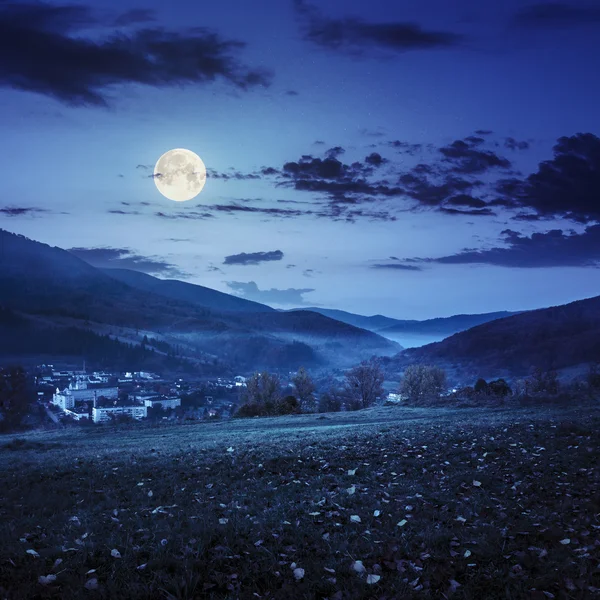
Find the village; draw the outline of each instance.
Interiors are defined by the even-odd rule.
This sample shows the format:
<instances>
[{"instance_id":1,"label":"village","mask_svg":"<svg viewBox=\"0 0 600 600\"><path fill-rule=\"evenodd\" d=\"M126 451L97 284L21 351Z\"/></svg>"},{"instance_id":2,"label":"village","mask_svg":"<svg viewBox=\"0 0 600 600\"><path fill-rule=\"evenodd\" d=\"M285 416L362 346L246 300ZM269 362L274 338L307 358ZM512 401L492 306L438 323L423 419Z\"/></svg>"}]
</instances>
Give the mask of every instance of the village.
<instances>
[{"instance_id":1,"label":"village","mask_svg":"<svg viewBox=\"0 0 600 600\"><path fill-rule=\"evenodd\" d=\"M59 370L48 364L38 365L33 371L38 404L43 407L50 419L56 423L82 422L101 423L148 419L161 420L193 420L230 418L239 402L241 393L246 385L246 378L240 375L230 379L218 378L213 380L199 379L169 379L155 373L145 372L121 372L87 371L84 362L82 370Z\"/></svg>"}]
</instances>

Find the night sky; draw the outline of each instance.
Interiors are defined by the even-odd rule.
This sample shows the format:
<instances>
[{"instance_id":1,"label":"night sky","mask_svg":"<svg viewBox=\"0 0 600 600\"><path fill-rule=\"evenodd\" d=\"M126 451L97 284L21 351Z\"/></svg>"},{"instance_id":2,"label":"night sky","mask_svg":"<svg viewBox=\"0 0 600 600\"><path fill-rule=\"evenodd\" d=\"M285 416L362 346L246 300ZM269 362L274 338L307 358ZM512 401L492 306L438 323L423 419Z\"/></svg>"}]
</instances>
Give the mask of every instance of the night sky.
<instances>
[{"instance_id":1,"label":"night sky","mask_svg":"<svg viewBox=\"0 0 600 600\"><path fill-rule=\"evenodd\" d=\"M421 319L458 313L532 309L600 294L600 82L595 57L600 55L600 6L597 1L556 3L456 1L328 0L312 4L301 0L140 2L104 0L96 3L0 3L0 147L4 185L0 205L0 227L73 251L95 265L138 269L161 277L182 279L284 308L317 305L362 313ZM184 147L196 152L205 162L209 175L201 195L185 204L167 200L157 190L152 177L155 162L167 149Z\"/></svg>"}]
</instances>

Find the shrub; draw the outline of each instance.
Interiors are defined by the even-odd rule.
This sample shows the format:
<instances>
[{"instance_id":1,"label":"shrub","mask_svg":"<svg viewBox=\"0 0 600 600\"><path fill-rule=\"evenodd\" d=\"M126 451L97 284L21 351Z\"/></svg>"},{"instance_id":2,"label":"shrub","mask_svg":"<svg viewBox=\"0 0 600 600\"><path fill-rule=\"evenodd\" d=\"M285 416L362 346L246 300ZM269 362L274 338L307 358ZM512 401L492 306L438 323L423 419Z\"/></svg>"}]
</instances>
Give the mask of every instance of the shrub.
<instances>
[{"instance_id":1,"label":"shrub","mask_svg":"<svg viewBox=\"0 0 600 600\"><path fill-rule=\"evenodd\" d=\"M444 391L446 387L446 374L442 369L436 366L428 365L411 365L405 370L400 384L399 393L407 397L410 402L418 404L438 400L440 396Z\"/></svg>"}]
</instances>

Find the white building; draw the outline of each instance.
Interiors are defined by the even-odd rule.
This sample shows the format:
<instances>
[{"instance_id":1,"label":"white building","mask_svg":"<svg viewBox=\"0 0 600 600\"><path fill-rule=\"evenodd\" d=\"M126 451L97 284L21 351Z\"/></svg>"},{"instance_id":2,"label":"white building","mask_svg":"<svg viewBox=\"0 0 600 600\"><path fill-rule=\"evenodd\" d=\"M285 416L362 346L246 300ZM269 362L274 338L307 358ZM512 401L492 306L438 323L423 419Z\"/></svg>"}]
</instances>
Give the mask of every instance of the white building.
<instances>
[{"instance_id":1,"label":"white building","mask_svg":"<svg viewBox=\"0 0 600 600\"><path fill-rule=\"evenodd\" d=\"M76 403L95 401L102 396L111 399L118 397L118 387L98 388L88 388L86 383L85 387L81 387L82 383L71 384L61 392L58 387L53 395L52 403L63 410L69 409L74 407Z\"/></svg>"},{"instance_id":2,"label":"white building","mask_svg":"<svg viewBox=\"0 0 600 600\"><path fill-rule=\"evenodd\" d=\"M134 373L134 377L141 379L151 379L155 378L155 375L151 373L141 371L143 372L136 372Z\"/></svg>"},{"instance_id":3,"label":"white building","mask_svg":"<svg viewBox=\"0 0 600 600\"><path fill-rule=\"evenodd\" d=\"M86 409L81 407L70 409L64 409L64 413L72 417L73 419L78 421L82 419L89 419L89 413Z\"/></svg>"},{"instance_id":4,"label":"white building","mask_svg":"<svg viewBox=\"0 0 600 600\"><path fill-rule=\"evenodd\" d=\"M177 407L181 406L181 399L177 397L165 398L156 397L152 397L144 400L145 406L154 408L159 405L161 406L162 410L166 410L170 408L174 409Z\"/></svg>"},{"instance_id":5,"label":"white building","mask_svg":"<svg viewBox=\"0 0 600 600\"><path fill-rule=\"evenodd\" d=\"M94 423L110 422L113 417L120 415L128 415L134 419L139 420L147 417L147 406L143 405L117 406L97 407L92 408L92 419Z\"/></svg>"},{"instance_id":6,"label":"white building","mask_svg":"<svg viewBox=\"0 0 600 600\"><path fill-rule=\"evenodd\" d=\"M408 399L406 397L400 394L394 393L389 393L386 400L390 403L394 403L399 404L403 402Z\"/></svg>"},{"instance_id":7,"label":"white building","mask_svg":"<svg viewBox=\"0 0 600 600\"><path fill-rule=\"evenodd\" d=\"M62 392L57 388L53 395L51 403L57 406L64 411L68 409L72 409L75 405L75 401L71 391L67 388Z\"/></svg>"}]
</instances>

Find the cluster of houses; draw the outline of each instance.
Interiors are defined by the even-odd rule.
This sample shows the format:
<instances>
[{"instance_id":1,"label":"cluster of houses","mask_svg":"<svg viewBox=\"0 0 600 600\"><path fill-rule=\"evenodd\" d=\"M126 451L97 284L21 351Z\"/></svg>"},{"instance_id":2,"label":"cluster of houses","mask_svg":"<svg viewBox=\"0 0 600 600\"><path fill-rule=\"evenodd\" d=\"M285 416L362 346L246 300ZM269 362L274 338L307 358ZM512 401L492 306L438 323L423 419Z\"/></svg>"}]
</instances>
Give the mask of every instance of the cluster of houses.
<instances>
[{"instance_id":1,"label":"cluster of houses","mask_svg":"<svg viewBox=\"0 0 600 600\"><path fill-rule=\"evenodd\" d=\"M63 414L77 421L87 419L97 423L109 422L118 417L125 416L138 420L147 418L152 410L155 416L157 411L178 410L179 417L196 419L208 417L227 416L232 407L231 403L226 403L222 406L210 396L204 396L206 406L181 408L181 395L189 384L181 379L174 382L166 382L156 374L144 372L127 372L119 374L112 374L100 372L87 373L84 368L80 371L54 371L51 365L42 365L42 373L35 379L39 389L53 390L50 397L50 392L38 392L41 401L43 396ZM204 382L205 389L212 390L224 389L228 395L245 385L245 377L239 376L232 379L221 379L211 382Z\"/></svg>"},{"instance_id":2,"label":"cluster of houses","mask_svg":"<svg viewBox=\"0 0 600 600\"><path fill-rule=\"evenodd\" d=\"M62 412L76 420L90 419L95 423L109 422L115 417L125 415L135 419L142 419L147 417L149 408L173 409L181 406L181 400L178 396L148 395L138 395L134 393L128 393L126 401L120 398L120 387L99 381L96 376L77 373L71 376L71 381L62 390L57 386L51 400L51 404L59 408ZM126 374L124 379L119 378L118 384L130 383L137 374ZM142 377L148 380L152 377Z\"/></svg>"}]
</instances>

